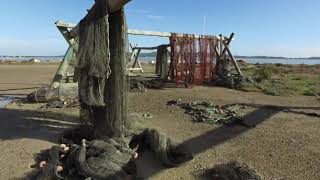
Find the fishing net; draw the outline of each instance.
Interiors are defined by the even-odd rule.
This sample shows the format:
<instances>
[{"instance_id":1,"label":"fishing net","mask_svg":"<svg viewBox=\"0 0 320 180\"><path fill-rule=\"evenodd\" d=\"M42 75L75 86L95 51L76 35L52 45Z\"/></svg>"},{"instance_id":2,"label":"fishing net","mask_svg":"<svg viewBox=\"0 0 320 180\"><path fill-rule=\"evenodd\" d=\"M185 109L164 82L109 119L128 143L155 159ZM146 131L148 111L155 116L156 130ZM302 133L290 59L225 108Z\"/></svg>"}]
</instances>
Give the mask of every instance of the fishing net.
<instances>
[{"instance_id":1,"label":"fishing net","mask_svg":"<svg viewBox=\"0 0 320 180\"><path fill-rule=\"evenodd\" d=\"M186 149L179 146L171 139L155 130L148 129L134 135L132 133L137 131L130 129L132 122L127 121L127 93L128 89L126 69L127 45L127 27L125 14L123 9L108 15L107 8L105 0L97 0L94 9L80 22L80 31L78 57L78 61L75 74L79 75L79 95L82 115L84 121L88 121L87 126L82 126L65 132L61 138L61 146L57 146L41 154L37 166L40 171L39 174L40 179L62 178L67 179L87 179L89 178L98 180L103 179L124 179L135 175L135 167L132 161L137 155L133 149L141 147L140 149L148 148L155 153L156 157L167 167L175 167L193 158L192 156Z\"/></svg>"},{"instance_id":2,"label":"fishing net","mask_svg":"<svg viewBox=\"0 0 320 180\"><path fill-rule=\"evenodd\" d=\"M221 106L217 104L210 102L200 102L196 101L192 102L183 102L179 100L177 101L173 100L168 102L167 105L171 106L178 107L185 110L185 113L191 115L193 121L198 122L204 122L209 124L220 125L229 125L238 124L246 127L250 127L251 128L253 126L247 125L244 121L244 114L240 111L245 108L242 106Z\"/></svg>"},{"instance_id":3,"label":"fishing net","mask_svg":"<svg viewBox=\"0 0 320 180\"><path fill-rule=\"evenodd\" d=\"M107 1L103 1L99 0L94 7L94 13L88 14L80 23L79 32L79 46L77 54L77 64L75 68L78 73L74 73L80 75L79 80L79 89L80 101L90 106L105 106L104 98L105 81L109 76L111 72L109 63L110 63L109 35L109 17L107 7Z\"/></svg>"},{"instance_id":4,"label":"fishing net","mask_svg":"<svg viewBox=\"0 0 320 180\"><path fill-rule=\"evenodd\" d=\"M76 68L79 69L85 69L88 75L98 78L103 78L107 76L110 70L109 65L110 60L109 41L109 18L107 7L107 1L103 0L97 0L95 7L94 12L85 18L80 22L79 35L79 46L77 55L78 61Z\"/></svg>"},{"instance_id":5,"label":"fishing net","mask_svg":"<svg viewBox=\"0 0 320 180\"><path fill-rule=\"evenodd\" d=\"M93 123L96 129L96 133L97 137L106 136L115 136L120 137L126 125L127 101L128 81L126 69L127 47L127 26L125 13L123 9L108 15L105 1L106 0L97 0L95 5L88 15L80 22L80 31L78 59L78 64L75 70L79 76L79 98L82 105L80 111L87 115L86 117L91 117L91 119L86 120ZM83 120L87 119L84 116Z\"/></svg>"},{"instance_id":6,"label":"fishing net","mask_svg":"<svg viewBox=\"0 0 320 180\"><path fill-rule=\"evenodd\" d=\"M171 62L170 73L171 79L175 79L177 85L183 83L186 85L192 84L196 84L200 85L205 82L214 80L215 76L214 70L215 65L216 57L214 49L218 41L216 37L212 36L202 36L198 39L193 35L186 35L188 34L181 35L173 33L170 38L171 50Z\"/></svg>"},{"instance_id":7,"label":"fishing net","mask_svg":"<svg viewBox=\"0 0 320 180\"><path fill-rule=\"evenodd\" d=\"M93 131L93 127L87 126L82 126L80 127L66 131L61 138L61 142L63 146L55 146L38 154L36 160L38 171L37 177L41 179L51 178L70 179L83 179L90 178L99 180L135 177L137 172L134 160L137 156L136 150L140 154L147 149L153 152L155 156L164 166L169 168L178 166L192 159L193 157L186 147L177 143L177 142L153 129L146 129L132 137L122 138L111 138L98 140L94 140ZM45 162L45 167L40 167L42 162ZM60 166L63 170L59 171Z\"/></svg>"},{"instance_id":8,"label":"fishing net","mask_svg":"<svg viewBox=\"0 0 320 180\"><path fill-rule=\"evenodd\" d=\"M205 171L204 177L205 179L218 180L260 180L262 179L255 170L254 170L247 165L242 163L234 162L230 162L230 163L218 165L211 169L206 172Z\"/></svg>"}]
</instances>

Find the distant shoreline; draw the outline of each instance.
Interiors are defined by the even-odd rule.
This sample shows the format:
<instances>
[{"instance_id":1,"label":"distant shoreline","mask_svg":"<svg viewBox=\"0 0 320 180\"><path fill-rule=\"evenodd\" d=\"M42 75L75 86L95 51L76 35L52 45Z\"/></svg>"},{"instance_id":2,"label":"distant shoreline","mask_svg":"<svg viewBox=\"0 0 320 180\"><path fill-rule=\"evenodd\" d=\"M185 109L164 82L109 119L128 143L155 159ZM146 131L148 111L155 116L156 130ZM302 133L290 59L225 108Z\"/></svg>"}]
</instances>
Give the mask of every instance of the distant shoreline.
<instances>
[{"instance_id":1,"label":"distant shoreline","mask_svg":"<svg viewBox=\"0 0 320 180\"><path fill-rule=\"evenodd\" d=\"M251 58L264 59L311 59L320 60L320 57L299 57L301 58L297 57L282 57L266 56L236 56L234 57L238 59L245 58L243 59L247 58Z\"/></svg>"},{"instance_id":2,"label":"distant shoreline","mask_svg":"<svg viewBox=\"0 0 320 180\"><path fill-rule=\"evenodd\" d=\"M249 56L237 55L234 57L238 59L245 58L251 58L268 59L315 59L320 60L320 56L318 57L291 57L273 56ZM0 59L7 58L11 58L18 59L20 58L25 59L30 58L28 59L37 58L42 58L47 59L51 58L55 59L58 58L62 59L64 56L65 55L51 56L16 56L4 55L0 55ZM156 57L156 52L153 52L149 53L140 53L140 56L143 57Z\"/></svg>"},{"instance_id":3,"label":"distant shoreline","mask_svg":"<svg viewBox=\"0 0 320 180\"><path fill-rule=\"evenodd\" d=\"M238 60L243 60L251 64L306 64L311 65L320 64L320 57L299 58L278 57L266 56L236 56L234 57ZM63 57L64 56L0 56L0 61L5 62L10 62L14 61L21 62L28 61L32 59L37 59L41 61L42 62L57 62L62 61ZM148 62L156 60L156 56L147 56L150 55L154 55L154 53L142 53L139 58L142 61Z\"/></svg>"}]
</instances>

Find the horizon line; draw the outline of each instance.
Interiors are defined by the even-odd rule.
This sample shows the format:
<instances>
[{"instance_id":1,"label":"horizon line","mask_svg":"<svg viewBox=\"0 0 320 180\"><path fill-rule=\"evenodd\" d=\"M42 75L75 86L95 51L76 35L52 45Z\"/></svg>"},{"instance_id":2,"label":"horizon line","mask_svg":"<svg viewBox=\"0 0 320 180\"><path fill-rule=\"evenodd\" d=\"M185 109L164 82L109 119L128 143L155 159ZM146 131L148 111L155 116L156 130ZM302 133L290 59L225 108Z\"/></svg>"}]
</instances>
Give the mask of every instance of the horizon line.
<instances>
[{"instance_id":1,"label":"horizon line","mask_svg":"<svg viewBox=\"0 0 320 180\"><path fill-rule=\"evenodd\" d=\"M320 56L316 56L300 57L292 57L280 56L276 56L260 55L235 55L235 57L242 58L240 57L247 58L273 58L290 59L307 59L316 58L320 59ZM64 55L0 55L0 57L64 57ZM148 53L144 53L147 54L152 53L154 52L150 52Z\"/></svg>"}]
</instances>

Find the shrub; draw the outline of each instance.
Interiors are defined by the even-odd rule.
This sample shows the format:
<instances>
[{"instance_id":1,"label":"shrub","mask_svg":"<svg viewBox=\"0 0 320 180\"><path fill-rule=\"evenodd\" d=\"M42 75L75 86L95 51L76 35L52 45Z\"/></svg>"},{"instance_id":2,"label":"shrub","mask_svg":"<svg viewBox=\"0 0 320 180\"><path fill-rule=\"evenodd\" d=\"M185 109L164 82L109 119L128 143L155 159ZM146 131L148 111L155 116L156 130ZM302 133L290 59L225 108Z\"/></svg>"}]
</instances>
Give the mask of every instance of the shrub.
<instances>
[{"instance_id":1,"label":"shrub","mask_svg":"<svg viewBox=\"0 0 320 180\"><path fill-rule=\"evenodd\" d=\"M261 68L256 70L254 74L254 75L256 78L257 82L261 82L265 80L270 80L273 75L275 74L279 74L279 68L278 70L275 66L271 65L266 65Z\"/></svg>"}]
</instances>

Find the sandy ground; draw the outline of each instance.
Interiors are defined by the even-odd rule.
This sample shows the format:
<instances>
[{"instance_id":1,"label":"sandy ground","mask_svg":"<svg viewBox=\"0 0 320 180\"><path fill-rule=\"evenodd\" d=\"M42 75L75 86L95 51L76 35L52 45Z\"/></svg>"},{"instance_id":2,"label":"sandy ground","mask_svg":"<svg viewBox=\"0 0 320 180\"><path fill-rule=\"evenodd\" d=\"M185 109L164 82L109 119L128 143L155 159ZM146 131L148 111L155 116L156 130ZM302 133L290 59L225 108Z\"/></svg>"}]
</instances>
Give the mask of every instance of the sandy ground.
<instances>
[{"instance_id":1,"label":"sandy ground","mask_svg":"<svg viewBox=\"0 0 320 180\"><path fill-rule=\"evenodd\" d=\"M297 96L293 97L278 97L263 95L259 93L250 93L215 87L194 87L189 89L179 88L170 88L162 90L149 90L145 93L129 93L129 112L140 116L144 113L152 113L153 119L142 119L144 126L155 128L179 140L190 148L195 155L195 159L179 168L169 169L163 169L151 154L146 153L137 163L139 168L139 173L141 177L152 179L198 179L198 175L202 173L203 169L207 169L217 164L232 161L238 161L247 164L254 169L265 179L320 179L320 118L312 117L299 114L279 112L273 110L261 108L253 108L247 109L246 119L247 123L256 124L256 128L248 128L241 126L222 127L201 123L193 123L191 117L178 108L166 106L166 101L180 99L187 101L202 100L211 101L221 105L237 103L262 104L280 106L289 106L295 109L302 109L306 111L320 112L320 101L314 97ZM62 109L41 109L42 104L13 104L4 109L0 109L0 153L0 179L25 178L25 173L30 172L30 166L34 163L33 154L50 147L55 143L60 132L77 122L78 114L78 108ZM0 96L12 95L22 97L34 89L50 82L56 70L57 65L0 65Z\"/></svg>"}]
</instances>

